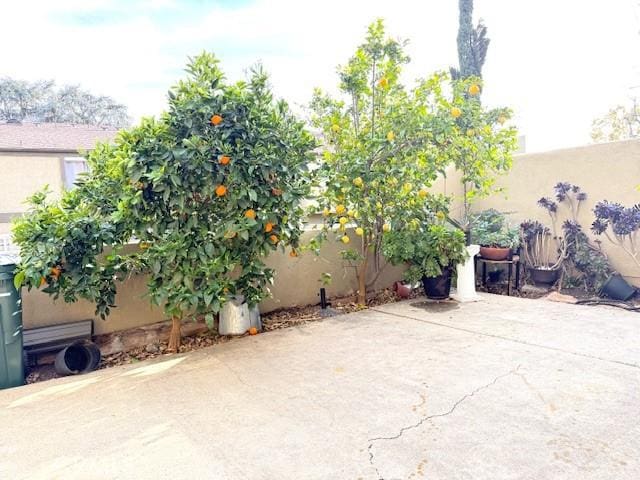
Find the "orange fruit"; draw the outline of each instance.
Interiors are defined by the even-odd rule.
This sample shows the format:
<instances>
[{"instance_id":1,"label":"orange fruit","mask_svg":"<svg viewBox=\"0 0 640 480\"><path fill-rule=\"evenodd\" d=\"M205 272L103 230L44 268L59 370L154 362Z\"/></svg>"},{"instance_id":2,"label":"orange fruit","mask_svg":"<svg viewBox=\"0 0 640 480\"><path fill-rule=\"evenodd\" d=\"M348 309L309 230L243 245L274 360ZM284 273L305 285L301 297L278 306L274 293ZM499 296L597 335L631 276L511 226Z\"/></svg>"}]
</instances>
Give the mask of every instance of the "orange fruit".
<instances>
[{"instance_id":1,"label":"orange fruit","mask_svg":"<svg viewBox=\"0 0 640 480\"><path fill-rule=\"evenodd\" d=\"M475 84L471 84L473 85L470 85L468 91L470 95L474 96L479 94L480 93L480 89L479 85Z\"/></svg>"},{"instance_id":2,"label":"orange fruit","mask_svg":"<svg viewBox=\"0 0 640 480\"><path fill-rule=\"evenodd\" d=\"M256 335L258 332L256 327L251 327L250 329L249 327L248 333L251 335Z\"/></svg>"},{"instance_id":3,"label":"orange fruit","mask_svg":"<svg viewBox=\"0 0 640 480\"><path fill-rule=\"evenodd\" d=\"M215 192L218 197L222 197L226 195L227 191L227 188L223 185L219 185L215 190Z\"/></svg>"},{"instance_id":4,"label":"orange fruit","mask_svg":"<svg viewBox=\"0 0 640 480\"><path fill-rule=\"evenodd\" d=\"M293 248L289 254L289 256L293 258L298 256L298 254L296 250L294 249Z\"/></svg>"},{"instance_id":5,"label":"orange fruit","mask_svg":"<svg viewBox=\"0 0 640 480\"><path fill-rule=\"evenodd\" d=\"M338 205L337 205L335 210L336 214L341 215L346 212L346 208L344 205L340 204Z\"/></svg>"},{"instance_id":6,"label":"orange fruit","mask_svg":"<svg viewBox=\"0 0 640 480\"><path fill-rule=\"evenodd\" d=\"M264 230L268 233L272 231L274 226L271 222L267 222L265 225Z\"/></svg>"},{"instance_id":7,"label":"orange fruit","mask_svg":"<svg viewBox=\"0 0 640 480\"><path fill-rule=\"evenodd\" d=\"M457 107L453 107L450 112L453 117L456 118L460 117L462 113L461 109Z\"/></svg>"},{"instance_id":8,"label":"orange fruit","mask_svg":"<svg viewBox=\"0 0 640 480\"><path fill-rule=\"evenodd\" d=\"M230 161L231 160L229 156L223 155L219 157L219 163L223 165L227 165Z\"/></svg>"},{"instance_id":9,"label":"orange fruit","mask_svg":"<svg viewBox=\"0 0 640 480\"><path fill-rule=\"evenodd\" d=\"M215 126L219 125L222 121L223 120L221 116L217 114L216 114L211 117L210 122Z\"/></svg>"},{"instance_id":10,"label":"orange fruit","mask_svg":"<svg viewBox=\"0 0 640 480\"><path fill-rule=\"evenodd\" d=\"M382 77L379 81L378 83L379 87L383 88L387 88L389 84L388 80L386 77Z\"/></svg>"},{"instance_id":11,"label":"orange fruit","mask_svg":"<svg viewBox=\"0 0 640 480\"><path fill-rule=\"evenodd\" d=\"M389 131L386 136L386 137L389 142L393 142L395 138L395 133L393 131Z\"/></svg>"},{"instance_id":12,"label":"orange fruit","mask_svg":"<svg viewBox=\"0 0 640 480\"><path fill-rule=\"evenodd\" d=\"M275 244L278 243L279 239L278 238L276 235L271 235L269 238L271 242Z\"/></svg>"},{"instance_id":13,"label":"orange fruit","mask_svg":"<svg viewBox=\"0 0 640 480\"><path fill-rule=\"evenodd\" d=\"M256 217L256 212L252 209L250 209L246 211L244 215L245 217L251 219L255 219Z\"/></svg>"},{"instance_id":14,"label":"orange fruit","mask_svg":"<svg viewBox=\"0 0 640 480\"><path fill-rule=\"evenodd\" d=\"M283 194L282 190L278 188L272 188L272 194L278 196Z\"/></svg>"},{"instance_id":15,"label":"orange fruit","mask_svg":"<svg viewBox=\"0 0 640 480\"><path fill-rule=\"evenodd\" d=\"M45 286L47 282L46 283L46 279L43 275L43 277L41 277L40 281L40 285L38 286L42 287Z\"/></svg>"},{"instance_id":16,"label":"orange fruit","mask_svg":"<svg viewBox=\"0 0 640 480\"><path fill-rule=\"evenodd\" d=\"M58 279L59 275L60 277L61 271L60 267L56 266L52 268L51 269L51 275Z\"/></svg>"},{"instance_id":17,"label":"orange fruit","mask_svg":"<svg viewBox=\"0 0 640 480\"><path fill-rule=\"evenodd\" d=\"M345 244L348 244L350 242L350 238L346 235L344 235L341 237L341 241Z\"/></svg>"}]
</instances>

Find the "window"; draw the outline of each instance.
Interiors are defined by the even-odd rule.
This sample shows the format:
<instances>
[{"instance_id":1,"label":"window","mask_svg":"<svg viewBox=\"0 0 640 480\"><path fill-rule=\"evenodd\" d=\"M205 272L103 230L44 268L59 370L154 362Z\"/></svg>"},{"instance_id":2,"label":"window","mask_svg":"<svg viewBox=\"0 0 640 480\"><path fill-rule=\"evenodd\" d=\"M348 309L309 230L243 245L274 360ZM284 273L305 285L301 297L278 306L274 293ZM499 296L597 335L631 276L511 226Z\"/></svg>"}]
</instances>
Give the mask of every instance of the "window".
<instances>
[{"instance_id":1,"label":"window","mask_svg":"<svg viewBox=\"0 0 640 480\"><path fill-rule=\"evenodd\" d=\"M81 157L65 157L63 161L63 165L64 185L65 189L69 189L73 188L76 181L77 181L80 174L89 171L88 165L85 159Z\"/></svg>"}]
</instances>

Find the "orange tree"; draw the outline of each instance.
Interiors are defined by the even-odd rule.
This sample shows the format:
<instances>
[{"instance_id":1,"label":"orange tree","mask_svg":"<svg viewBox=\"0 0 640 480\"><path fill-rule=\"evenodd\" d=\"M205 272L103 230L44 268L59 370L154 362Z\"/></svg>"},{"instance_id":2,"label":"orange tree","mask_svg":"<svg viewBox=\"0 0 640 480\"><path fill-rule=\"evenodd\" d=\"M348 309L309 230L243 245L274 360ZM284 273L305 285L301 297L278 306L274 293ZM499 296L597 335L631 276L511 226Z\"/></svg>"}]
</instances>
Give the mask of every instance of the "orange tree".
<instances>
[{"instance_id":1,"label":"orange tree","mask_svg":"<svg viewBox=\"0 0 640 480\"><path fill-rule=\"evenodd\" d=\"M427 188L450 159L438 149L438 143L446 141L447 133L453 126L451 119L442 119L433 112L442 104L448 104L443 92L444 75L440 73L420 83L410 91L398 81L402 68L409 60L403 51L404 43L385 36L383 24L380 20L369 26L367 38L346 65L339 69L341 98L334 98L316 89L311 105L313 126L322 132L324 143L321 166L318 172L322 187L320 202L326 225L319 237L323 239L334 233L337 240L345 244L343 258L355 269L358 283L358 303L366 304L366 290L375 282L383 267L380 255L384 234L405 221L409 210L424 203L428 195ZM354 227L354 238L347 233L347 227ZM350 248L352 240L356 248Z\"/></svg>"},{"instance_id":2,"label":"orange tree","mask_svg":"<svg viewBox=\"0 0 640 480\"><path fill-rule=\"evenodd\" d=\"M296 254L303 213L299 202L309 194L308 165L315 142L283 101L274 102L264 72L255 68L246 82L227 84L214 56L205 53L192 60L187 67L188 77L169 91L169 110L158 119L144 119L138 127L120 133L113 146L101 145L87 157L92 171L80 181L76 189L64 193L60 202L49 202L43 192L31 198L31 212L16 223L13 234L23 254L15 282L30 287L43 287L45 292L72 301L82 297L97 303L97 313L105 317L115 303L117 281L134 272L149 273L149 297L173 319L169 349L179 348L181 319L188 315L203 314L209 323L228 299L241 296L253 306L267 295L267 285L274 273L264 265L263 258L277 248L292 245L291 255ZM133 236L139 240L137 249L124 248Z\"/></svg>"}]
</instances>

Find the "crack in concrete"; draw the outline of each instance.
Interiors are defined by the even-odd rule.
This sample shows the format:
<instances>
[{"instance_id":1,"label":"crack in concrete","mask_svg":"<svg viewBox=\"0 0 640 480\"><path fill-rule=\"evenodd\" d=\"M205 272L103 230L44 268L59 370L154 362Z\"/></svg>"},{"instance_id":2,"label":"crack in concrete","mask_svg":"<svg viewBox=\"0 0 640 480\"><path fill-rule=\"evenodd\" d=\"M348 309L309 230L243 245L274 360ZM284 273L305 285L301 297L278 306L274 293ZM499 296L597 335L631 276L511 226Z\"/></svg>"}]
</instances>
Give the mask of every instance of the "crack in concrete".
<instances>
[{"instance_id":1,"label":"crack in concrete","mask_svg":"<svg viewBox=\"0 0 640 480\"><path fill-rule=\"evenodd\" d=\"M369 445L367 449L369 454L369 462L374 469L379 480L386 480L381 475L375 463L373 449L374 443L380 441L391 441L399 439L407 431L419 428L424 423L433 419L450 415L456 410L458 406L481 391L489 388L494 385L500 380L511 375L520 375L518 371L522 365L518 365L517 367L503 374L496 377L490 382L475 389L469 393L463 396L455 402L449 410L443 413L435 414L422 417L418 422L401 428L397 434L389 437L377 437L368 439Z\"/></svg>"},{"instance_id":2,"label":"crack in concrete","mask_svg":"<svg viewBox=\"0 0 640 480\"><path fill-rule=\"evenodd\" d=\"M547 345L543 345L530 342L523 340L483 332L479 331L445 324L414 317L407 315L398 314L374 308L367 309L373 311L394 317L408 319L432 325L450 329L481 336L489 337L511 342L550 350L567 354L616 364L634 368L640 368L639 364L627 362L619 360L610 359L589 354L577 352Z\"/></svg>"}]
</instances>

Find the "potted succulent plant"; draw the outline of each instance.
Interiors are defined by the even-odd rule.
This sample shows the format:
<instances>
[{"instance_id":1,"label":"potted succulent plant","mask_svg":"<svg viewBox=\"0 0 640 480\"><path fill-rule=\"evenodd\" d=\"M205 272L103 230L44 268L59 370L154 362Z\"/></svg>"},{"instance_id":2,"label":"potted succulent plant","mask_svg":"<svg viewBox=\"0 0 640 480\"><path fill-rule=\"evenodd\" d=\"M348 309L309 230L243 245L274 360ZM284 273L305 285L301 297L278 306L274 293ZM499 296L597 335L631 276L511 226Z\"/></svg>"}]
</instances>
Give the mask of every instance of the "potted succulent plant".
<instances>
[{"instance_id":1,"label":"potted succulent plant","mask_svg":"<svg viewBox=\"0 0 640 480\"><path fill-rule=\"evenodd\" d=\"M408 264L409 267L405 273L405 278L411 282L422 281L425 293L428 298L441 300L449 297L451 282L451 275L454 267L467 258L465 235L462 230L449 228L441 222L427 223L411 222L404 228L395 229L386 235L383 244L383 253L392 264Z\"/></svg>"},{"instance_id":2,"label":"potted succulent plant","mask_svg":"<svg viewBox=\"0 0 640 480\"><path fill-rule=\"evenodd\" d=\"M592 232L598 235L604 235L609 241L623 250L636 265L640 268L640 252L638 248L638 235L640 231L640 205L635 205L631 207L625 207L618 203L609 202L605 200L598 203L593 210L596 218L592 225ZM608 280L601 286L601 292L612 298L626 301L637 292L620 274L612 274Z\"/></svg>"},{"instance_id":3,"label":"potted succulent plant","mask_svg":"<svg viewBox=\"0 0 640 480\"><path fill-rule=\"evenodd\" d=\"M534 283L546 285L551 285L555 283L558 277L558 271L562 263L566 256L566 243L563 238L552 234L550 229L539 222L530 220L522 223L520 228L522 245L522 253L528 266L531 277Z\"/></svg>"},{"instance_id":4,"label":"potted succulent plant","mask_svg":"<svg viewBox=\"0 0 640 480\"><path fill-rule=\"evenodd\" d=\"M483 258L491 260L506 260L511 256L512 250L518 248L520 241L520 233L518 228L510 226L506 220L504 214L494 209L489 209L473 216L471 231L471 243L480 245L480 254Z\"/></svg>"}]
</instances>

